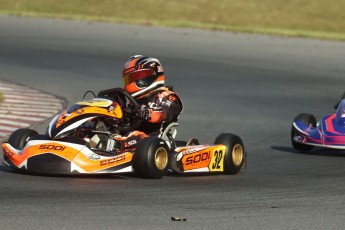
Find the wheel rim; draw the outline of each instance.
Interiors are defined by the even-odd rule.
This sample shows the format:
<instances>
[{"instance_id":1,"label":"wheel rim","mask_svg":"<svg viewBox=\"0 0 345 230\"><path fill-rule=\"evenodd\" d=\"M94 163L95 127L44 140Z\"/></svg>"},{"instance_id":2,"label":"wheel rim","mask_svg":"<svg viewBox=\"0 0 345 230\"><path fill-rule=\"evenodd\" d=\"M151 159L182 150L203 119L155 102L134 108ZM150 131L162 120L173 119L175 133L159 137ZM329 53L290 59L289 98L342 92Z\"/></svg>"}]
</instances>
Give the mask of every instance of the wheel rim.
<instances>
[{"instance_id":1,"label":"wheel rim","mask_svg":"<svg viewBox=\"0 0 345 230\"><path fill-rule=\"evenodd\" d=\"M238 144L236 144L233 149L232 152L232 157L234 165L237 166L241 165L244 155L244 151L242 145Z\"/></svg>"},{"instance_id":2,"label":"wheel rim","mask_svg":"<svg viewBox=\"0 0 345 230\"><path fill-rule=\"evenodd\" d=\"M167 167L168 159L168 153L166 149L162 147L158 148L155 154L155 164L158 169L161 170L165 169L166 165Z\"/></svg>"}]
</instances>

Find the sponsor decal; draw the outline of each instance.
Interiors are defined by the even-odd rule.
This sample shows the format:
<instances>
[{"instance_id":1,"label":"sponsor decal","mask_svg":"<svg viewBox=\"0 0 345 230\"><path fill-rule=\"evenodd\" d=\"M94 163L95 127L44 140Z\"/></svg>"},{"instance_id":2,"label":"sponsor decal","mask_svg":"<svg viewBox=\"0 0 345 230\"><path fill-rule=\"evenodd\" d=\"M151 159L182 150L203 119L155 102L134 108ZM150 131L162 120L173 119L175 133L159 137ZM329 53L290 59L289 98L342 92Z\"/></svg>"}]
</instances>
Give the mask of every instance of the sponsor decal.
<instances>
[{"instance_id":1,"label":"sponsor decal","mask_svg":"<svg viewBox=\"0 0 345 230\"><path fill-rule=\"evenodd\" d=\"M136 140L132 140L128 142L128 146L131 146L136 144L138 142Z\"/></svg>"},{"instance_id":2,"label":"sponsor decal","mask_svg":"<svg viewBox=\"0 0 345 230\"><path fill-rule=\"evenodd\" d=\"M137 140L133 139L134 140L130 140L126 142L125 142L124 146L125 148L129 148L137 144L138 143ZM136 135L134 138L138 138Z\"/></svg>"},{"instance_id":3,"label":"sponsor decal","mask_svg":"<svg viewBox=\"0 0 345 230\"><path fill-rule=\"evenodd\" d=\"M61 151L61 152L65 150L66 147L65 146L57 145L40 145L38 149L47 150Z\"/></svg>"},{"instance_id":4,"label":"sponsor decal","mask_svg":"<svg viewBox=\"0 0 345 230\"><path fill-rule=\"evenodd\" d=\"M75 113L78 115L80 115L84 114L84 110L82 109L78 109Z\"/></svg>"},{"instance_id":5,"label":"sponsor decal","mask_svg":"<svg viewBox=\"0 0 345 230\"><path fill-rule=\"evenodd\" d=\"M121 162L125 161L126 158L125 155L120 155L122 156L119 156L112 158L104 160L101 161L100 164L102 166L109 164L112 164Z\"/></svg>"},{"instance_id":6,"label":"sponsor decal","mask_svg":"<svg viewBox=\"0 0 345 230\"><path fill-rule=\"evenodd\" d=\"M305 137L304 137L297 135L293 137L293 140L296 142L300 143L304 143L305 141Z\"/></svg>"},{"instance_id":7,"label":"sponsor decal","mask_svg":"<svg viewBox=\"0 0 345 230\"><path fill-rule=\"evenodd\" d=\"M100 159L100 155L99 157L98 155L93 153L94 154L87 155L87 157L91 160L99 160Z\"/></svg>"},{"instance_id":8,"label":"sponsor decal","mask_svg":"<svg viewBox=\"0 0 345 230\"><path fill-rule=\"evenodd\" d=\"M172 95L169 96L169 101L170 101L174 102L176 99L176 97Z\"/></svg>"},{"instance_id":9,"label":"sponsor decal","mask_svg":"<svg viewBox=\"0 0 345 230\"><path fill-rule=\"evenodd\" d=\"M197 155L187 157L186 160L186 164L185 164L186 166L191 164L195 164L198 163L203 162L210 159L210 152L202 152L204 153L195 154Z\"/></svg>"},{"instance_id":10,"label":"sponsor decal","mask_svg":"<svg viewBox=\"0 0 345 230\"><path fill-rule=\"evenodd\" d=\"M3 150L4 150L4 154L9 158L13 158L14 153L10 151L7 147L4 147Z\"/></svg>"},{"instance_id":11,"label":"sponsor decal","mask_svg":"<svg viewBox=\"0 0 345 230\"><path fill-rule=\"evenodd\" d=\"M66 117L71 117L73 115L69 113L65 113L61 115L64 120Z\"/></svg>"},{"instance_id":12,"label":"sponsor decal","mask_svg":"<svg viewBox=\"0 0 345 230\"><path fill-rule=\"evenodd\" d=\"M195 148L187 149L180 152L184 155L188 155L202 150L203 149L205 149L205 147L201 147L203 148Z\"/></svg>"}]
</instances>

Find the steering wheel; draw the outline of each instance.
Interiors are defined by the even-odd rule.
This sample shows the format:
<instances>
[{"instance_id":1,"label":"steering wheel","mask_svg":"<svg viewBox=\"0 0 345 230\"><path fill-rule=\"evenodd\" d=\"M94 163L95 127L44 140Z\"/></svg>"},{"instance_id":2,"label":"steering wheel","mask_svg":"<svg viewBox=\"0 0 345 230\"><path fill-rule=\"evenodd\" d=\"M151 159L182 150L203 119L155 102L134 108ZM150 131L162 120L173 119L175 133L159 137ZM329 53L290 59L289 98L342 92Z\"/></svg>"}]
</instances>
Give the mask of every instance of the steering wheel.
<instances>
[{"instance_id":1,"label":"steering wheel","mask_svg":"<svg viewBox=\"0 0 345 230\"><path fill-rule=\"evenodd\" d=\"M112 100L119 103L122 109L124 115L123 116L125 121L127 121L120 125L118 124L117 123L116 128L121 132L130 132L128 131L136 130L139 126L142 120L138 119L134 119L138 116L135 116L136 111L139 106L136 100L126 91L122 88L113 88L111 89L103 90L98 93L97 97L104 97ZM126 103L126 99L130 102L131 103Z\"/></svg>"}]
</instances>

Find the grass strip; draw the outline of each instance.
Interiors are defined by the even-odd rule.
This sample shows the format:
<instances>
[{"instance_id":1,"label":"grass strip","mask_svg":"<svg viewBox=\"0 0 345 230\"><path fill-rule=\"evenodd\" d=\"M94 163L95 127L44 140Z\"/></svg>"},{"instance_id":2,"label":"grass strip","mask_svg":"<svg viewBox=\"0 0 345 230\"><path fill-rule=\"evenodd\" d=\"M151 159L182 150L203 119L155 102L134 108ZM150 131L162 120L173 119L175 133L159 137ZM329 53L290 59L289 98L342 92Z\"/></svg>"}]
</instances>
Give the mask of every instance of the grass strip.
<instances>
[{"instance_id":1,"label":"grass strip","mask_svg":"<svg viewBox=\"0 0 345 230\"><path fill-rule=\"evenodd\" d=\"M318 38L324 39L345 40L345 15L342 11L345 7L345 0L338 0L336 4L332 4L327 0L258 0L187 0L114 0L18 0L0 0L0 14L6 14L24 16L31 16L112 22L162 26L185 27L252 33L277 34L287 36L294 36Z\"/></svg>"}]
</instances>

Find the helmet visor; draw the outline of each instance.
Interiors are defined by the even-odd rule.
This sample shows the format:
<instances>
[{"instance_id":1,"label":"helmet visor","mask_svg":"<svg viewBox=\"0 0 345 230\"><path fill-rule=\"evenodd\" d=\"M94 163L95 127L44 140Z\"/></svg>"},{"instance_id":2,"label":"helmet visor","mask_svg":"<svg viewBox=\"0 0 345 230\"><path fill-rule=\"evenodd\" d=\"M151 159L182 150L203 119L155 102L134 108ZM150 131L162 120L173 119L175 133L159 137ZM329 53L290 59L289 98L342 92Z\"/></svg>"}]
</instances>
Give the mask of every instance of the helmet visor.
<instances>
[{"instance_id":1,"label":"helmet visor","mask_svg":"<svg viewBox=\"0 0 345 230\"><path fill-rule=\"evenodd\" d=\"M127 85L131 83L148 77L153 76L155 75L155 71L150 69L143 69L141 70L140 70L126 74L123 79L124 79L124 84Z\"/></svg>"}]
</instances>

